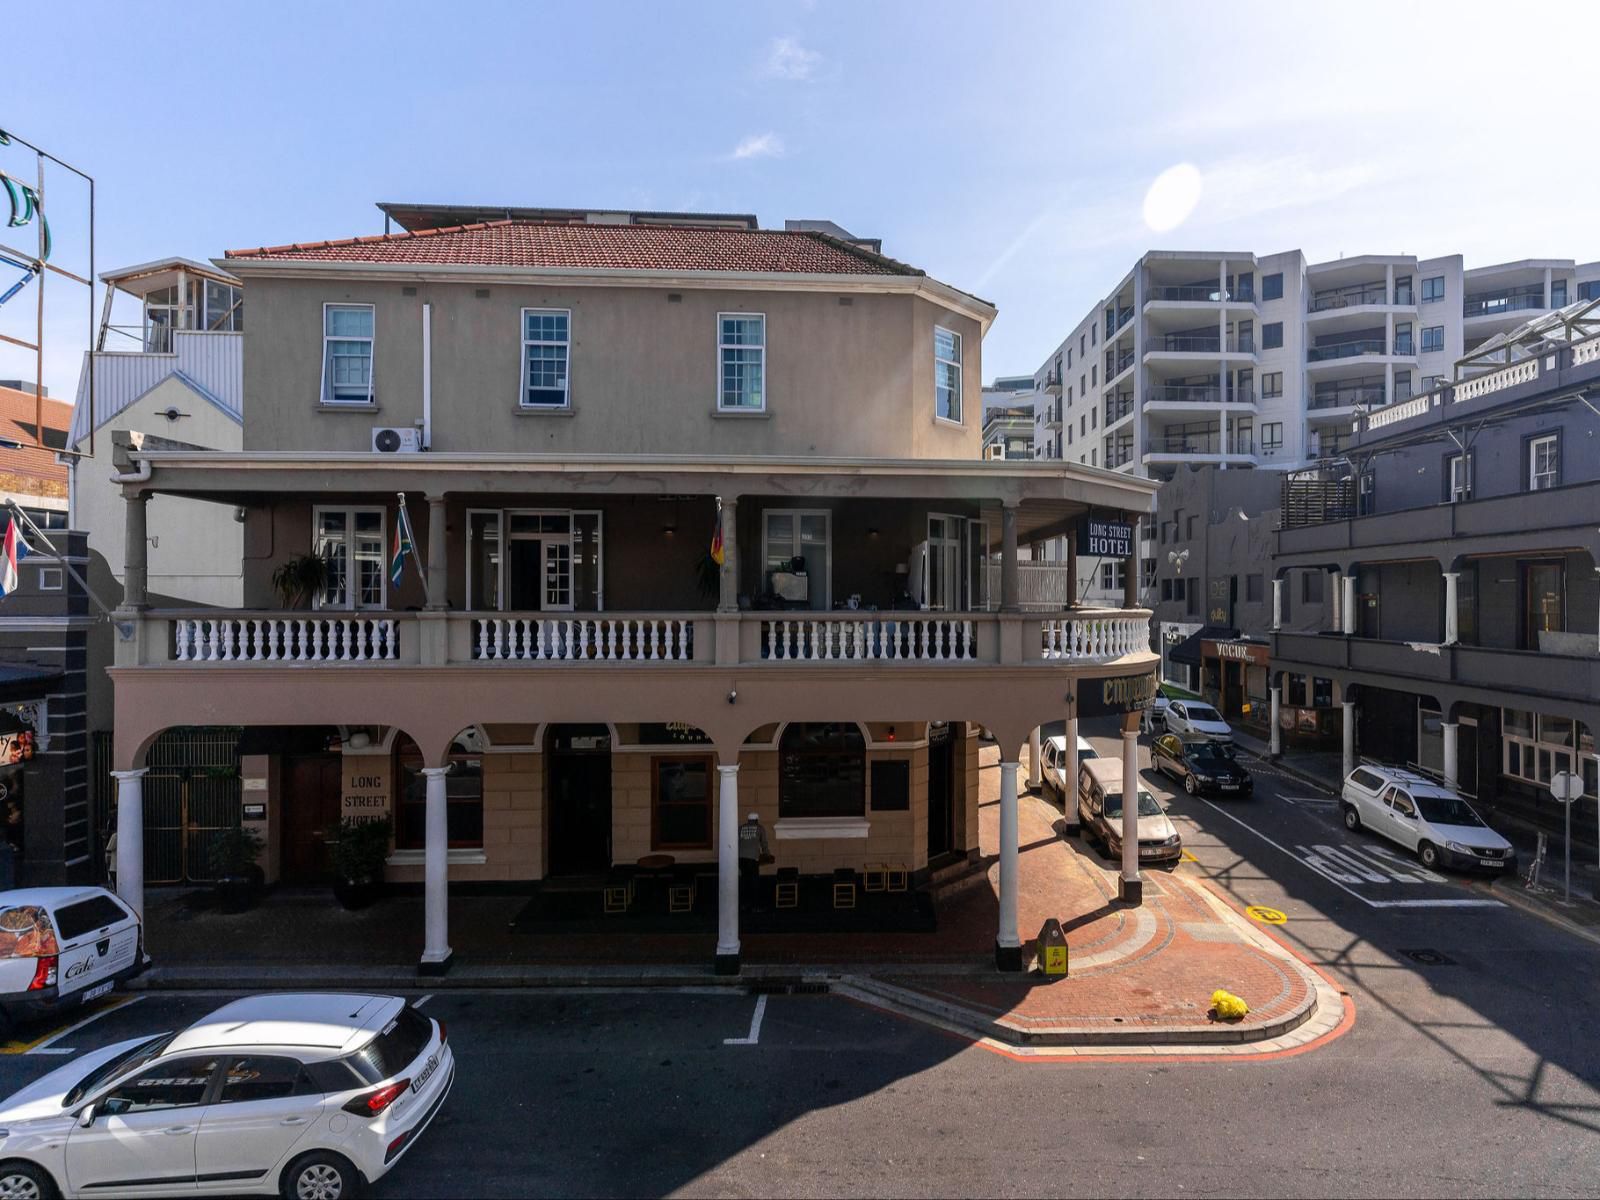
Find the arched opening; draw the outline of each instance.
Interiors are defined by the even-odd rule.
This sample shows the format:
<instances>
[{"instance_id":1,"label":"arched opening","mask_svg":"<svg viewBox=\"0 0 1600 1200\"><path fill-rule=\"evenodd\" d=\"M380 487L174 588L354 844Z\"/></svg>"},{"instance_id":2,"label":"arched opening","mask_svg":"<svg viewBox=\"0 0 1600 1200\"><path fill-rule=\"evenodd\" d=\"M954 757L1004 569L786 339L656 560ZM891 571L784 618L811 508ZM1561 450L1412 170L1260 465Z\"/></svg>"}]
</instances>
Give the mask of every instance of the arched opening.
<instances>
[{"instance_id":1,"label":"arched opening","mask_svg":"<svg viewBox=\"0 0 1600 1200\"><path fill-rule=\"evenodd\" d=\"M449 748L446 763L450 769L446 777L447 844L450 849L481 849L483 845L483 770L481 736L474 725L458 735ZM424 851L426 836L426 778L421 771L426 764L420 748L407 734L399 733L393 743L394 846L397 851Z\"/></svg>"},{"instance_id":2,"label":"arched opening","mask_svg":"<svg viewBox=\"0 0 1600 1200\"><path fill-rule=\"evenodd\" d=\"M236 727L182 727L165 730L148 747L144 760L147 770L143 783L144 815L145 881L150 885L210 882L214 877L212 848L221 836L241 823L241 730Z\"/></svg>"},{"instance_id":3,"label":"arched opening","mask_svg":"<svg viewBox=\"0 0 1600 1200\"><path fill-rule=\"evenodd\" d=\"M854 723L791 723L784 728L779 747L779 819L858 817L865 815L866 774L866 743L859 726Z\"/></svg>"},{"instance_id":4,"label":"arched opening","mask_svg":"<svg viewBox=\"0 0 1600 1200\"><path fill-rule=\"evenodd\" d=\"M612 864L612 737L610 727L604 724L553 724L546 729L546 771L548 874L554 876L604 874Z\"/></svg>"}]
</instances>

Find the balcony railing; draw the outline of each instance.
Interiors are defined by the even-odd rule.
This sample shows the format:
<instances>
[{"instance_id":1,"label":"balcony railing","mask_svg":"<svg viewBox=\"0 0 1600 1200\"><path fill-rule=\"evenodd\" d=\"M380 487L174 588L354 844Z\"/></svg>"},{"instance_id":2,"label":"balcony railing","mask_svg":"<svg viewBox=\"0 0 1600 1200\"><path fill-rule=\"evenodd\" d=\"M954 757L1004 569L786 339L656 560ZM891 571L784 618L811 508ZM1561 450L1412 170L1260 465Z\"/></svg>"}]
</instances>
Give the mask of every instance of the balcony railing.
<instances>
[{"instance_id":1,"label":"balcony railing","mask_svg":"<svg viewBox=\"0 0 1600 1200\"><path fill-rule=\"evenodd\" d=\"M173 659L182 662L292 662L307 663L395 661L400 657L396 619L353 615L335 617L262 614L258 616L233 617L219 614L213 617L180 618L173 622Z\"/></svg>"},{"instance_id":2,"label":"balcony railing","mask_svg":"<svg viewBox=\"0 0 1600 1200\"><path fill-rule=\"evenodd\" d=\"M694 620L684 618L512 617L474 617L476 632L473 657L480 660L555 661L690 661L694 659Z\"/></svg>"},{"instance_id":3,"label":"balcony railing","mask_svg":"<svg viewBox=\"0 0 1600 1200\"><path fill-rule=\"evenodd\" d=\"M1174 352L1187 352L1216 353L1221 351L1222 343L1220 337L1213 335L1174 334L1165 336L1162 340L1162 349Z\"/></svg>"},{"instance_id":4,"label":"balcony railing","mask_svg":"<svg viewBox=\"0 0 1600 1200\"><path fill-rule=\"evenodd\" d=\"M1490 293L1469 294L1464 298L1463 317L1471 317L1500 315L1519 311L1536 310L1546 307L1543 285L1534 285L1527 287Z\"/></svg>"},{"instance_id":5,"label":"balcony railing","mask_svg":"<svg viewBox=\"0 0 1600 1200\"><path fill-rule=\"evenodd\" d=\"M1224 442L1218 431L1207 434L1194 434L1159 436L1154 438L1147 447L1147 453L1204 455L1231 454L1253 454L1253 438L1233 437Z\"/></svg>"},{"instance_id":6,"label":"balcony railing","mask_svg":"<svg viewBox=\"0 0 1600 1200\"><path fill-rule=\"evenodd\" d=\"M1105 333L1108 338L1112 337L1131 320L1134 314L1134 307L1129 307L1117 310L1113 313L1107 313Z\"/></svg>"},{"instance_id":7,"label":"balcony railing","mask_svg":"<svg viewBox=\"0 0 1600 1200\"><path fill-rule=\"evenodd\" d=\"M1215 303L1227 301L1254 302L1253 289L1220 289L1214 285L1152 285L1147 292L1146 301L1206 302Z\"/></svg>"},{"instance_id":8,"label":"balcony railing","mask_svg":"<svg viewBox=\"0 0 1600 1200\"><path fill-rule=\"evenodd\" d=\"M1131 350L1119 356L1114 356L1108 352L1106 356L1105 368L1107 379L1113 378L1132 365L1135 360L1135 355Z\"/></svg>"},{"instance_id":9,"label":"balcony railing","mask_svg":"<svg viewBox=\"0 0 1600 1200\"><path fill-rule=\"evenodd\" d=\"M1203 384L1165 384L1153 389L1150 400L1162 402L1206 404L1235 403L1253 403L1255 399L1253 384L1228 390L1215 385Z\"/></svg>"},{"instance_id":10,"label":"balcony railing","mask_svg":"<svg viewBox=\"0 0 1600 1200\"><path fill-rule=\"evenodd\" d=\"M1386 401L1385 384L1380 380L1372 382L1357 382L1326 386L1318 385L1308 406L1311 410L1340 408L1360 405L1372 408L1382 406Z\"/></svg>"},{"instance_id":11,"label":"balcony railing","mask_svg":"<svg viewBox=\"0 0 1600 1200\"><path fill-rule=\"evenodd\" d=\"M1372 355L1383 355L1385 351L1385 341L1381 338L1364 338L1329 344L1310 347L1307 352L1308 362L1317 362Z\"/></svg>"},{"instance_id":12,"label":"balcony railing","mask_svg":"<svg viewBox=\"0 0 1600 1200\"><path fill-rule=\"evenodd\" d=\"M1313 295L1310 307L1311 313L1317 313L1365 305L1383 305L1388 303L1386 285L1381 281L1319 291Z\"/></svg>"},{"instance_id":13,"label":"balcony railing","mask_svg":"<svg viewBox=\"0 0 1600 1200\"><path fill-rule=\"evenodd\" d=\"M1134 396L1131 391L1119 393L1105 400L1104 422L1107 426L1126 416L1133 410Z\"/></svg>"}]
</instances>

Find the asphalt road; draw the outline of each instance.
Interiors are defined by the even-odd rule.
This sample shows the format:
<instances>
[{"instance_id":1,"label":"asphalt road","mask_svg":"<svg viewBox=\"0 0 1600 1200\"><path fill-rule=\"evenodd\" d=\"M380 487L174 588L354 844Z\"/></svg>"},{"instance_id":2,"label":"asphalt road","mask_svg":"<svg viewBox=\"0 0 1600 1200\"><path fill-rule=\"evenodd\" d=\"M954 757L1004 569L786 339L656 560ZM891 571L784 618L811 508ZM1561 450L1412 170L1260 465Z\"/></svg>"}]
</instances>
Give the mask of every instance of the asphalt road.
<instances>
[{"instance_id":1,"label":"asphalt road","mask_svg":"<svg viewBox=\"0 0 1600 1200\"><path fill-rule=\"evenodd\" d=\"M460 1067L452 1099L423 1140L376 1189L379 1196L690 1195L1593 1195L1600 1172L1600 950L1507 906L1437 902L1493 900L1493 891L1450 876L1426 879L1413 860L1344 830L1326 796L1262 770L1254 800L1201 803L1147 776L1167 801L1196 860L1179 869L1207 874L1241 903L1268 905L1288 916L1279 930L1353 996L1358 1018L1349 1033L1308 1054L1275 1060L1093 1064L1019 1063L835 995L437 992L423 1010L448 1022ZM69 1033L47 1049L86 1049L120 1037L171 1028L225 1001L225 995L150 995ZM9 1090L71 1056L0 1054L0 1090Z\"/></svg>"}]
</instances>

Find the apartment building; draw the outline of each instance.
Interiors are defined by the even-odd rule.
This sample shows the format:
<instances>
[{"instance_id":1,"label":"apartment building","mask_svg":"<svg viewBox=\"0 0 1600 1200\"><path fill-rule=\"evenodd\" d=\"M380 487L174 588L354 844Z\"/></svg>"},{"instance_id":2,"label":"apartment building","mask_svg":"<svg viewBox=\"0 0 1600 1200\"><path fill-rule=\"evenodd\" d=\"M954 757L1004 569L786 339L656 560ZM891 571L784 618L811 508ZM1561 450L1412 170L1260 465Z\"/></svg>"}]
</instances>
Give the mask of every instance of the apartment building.
<instances>
[{"instance_id":1,"label":"apartment building","mask_svg":"<svg viewBox=\"0 0 1600 1200\"><path fill-rule=\"evenodd\" d=\"M173 726L243 727L243 819L266 837L268 875L289 883L325 878L324 832L352 814L392 820L388 879L421 886L427 899L422 969L449 965L449 887L604 890L626 908L645 866L715 898L718 968L738 969L737 828L753 812L772 834L773 870L821 880L888 867L918 880L977 854L977 729L988 728L1001 745L999 966L1021 965L1015 906L1017 760L1030 731L1046 720L1131 710L1154 685L1147 613L1132 605L1025 614L1018 595L1018 546L1073 531L1091 512L1112 537L1147 510L1154 483L1059 462L981 461L981 346L996 310L834 226L762 230L752 217L391 206L389 235L230 251L217 265L251 293L242 356L248 395L239 450L191 449L114 436L130 547L160 537L152 497L195 497L243 515L242 600L237 606L160 608L149 594L145 564L129 555L115 668L120 889L137 905L153 827L144 816L150 748ZM279 591L286 563L309 583L309 602ZM1138 898L1137 862L1124 865L1124 894Z\"/></svg>"},{"instance_id":2,"label":"apartment building","mask_svg":"<svg viewBox=\"0 0 1600 1200\"><path fill-rule=\"evenodd\" d=\"M1560 811L1547 790L1553 773L1571 770L1586 782L1579 827L1593 829L1600 776L1595 734L1600 727L1600 458L1594 447L1600 435L1600 306L1600 300L1576 303L1479 347L1445 385L1362 415L1344 467L1308 474L1288 491L1272 567L1280 613L1273 639L1273 709L1307 678L1329 678L1342 712L1346 767L1359 754L1432 770L1491 806L1515 810L1553 827ZM1284 601L1306 577L1330 596L1325 628L1293 628L1283 617Z\"/></svg>"}]
</instances>

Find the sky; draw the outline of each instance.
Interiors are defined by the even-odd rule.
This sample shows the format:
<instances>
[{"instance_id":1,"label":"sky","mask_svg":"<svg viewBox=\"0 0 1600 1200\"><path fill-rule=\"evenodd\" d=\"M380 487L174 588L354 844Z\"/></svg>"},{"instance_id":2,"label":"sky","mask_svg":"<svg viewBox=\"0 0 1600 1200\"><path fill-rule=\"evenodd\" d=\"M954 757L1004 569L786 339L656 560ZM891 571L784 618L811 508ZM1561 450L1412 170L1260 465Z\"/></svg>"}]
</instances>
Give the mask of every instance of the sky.
<instances>
[{"instance_id":1,"label":"sky","mask_svg":"<svg viewBox=\"0 0 1600 1200\"><path fill-rule=\"evenodd\" d=\"M96 177L96 270L178 255L207 260L231 248L382 232L377 200L752 212L770 227L790 218L828 218L936 277L995 302L1000 314L983 346L984 376L1032 372L1146 249L1304 250L1312 262L1355 253L1465 254L1468 266L1534 256L1600 260L1600 161L1593 131L1593 48L1600 40L1600 5L1381 2L1161 4L866 2L500 4L381 3L120 3L14 6L6 20L12 46L0 125ZM86 289L48 278L45 380L53 395L72 396L89 328ZM63 172L46 174L56 263L83 274L88 264L84 189ZM37 301L28 289L0 310L0 333L31 340ZM32 355L0 342L0 378L34 377ZM17 146L0 147L0 170L30 180L34 161ZM0 243L18 246L23 234L0 229Z\"/></svg>"}]
</instances>

